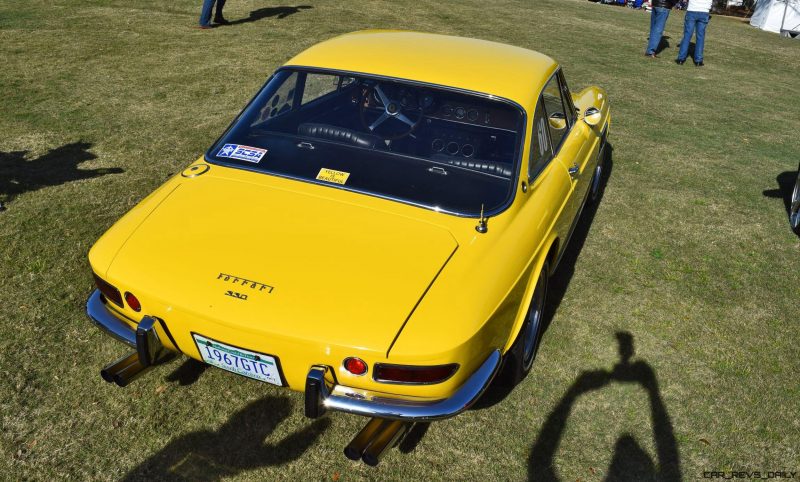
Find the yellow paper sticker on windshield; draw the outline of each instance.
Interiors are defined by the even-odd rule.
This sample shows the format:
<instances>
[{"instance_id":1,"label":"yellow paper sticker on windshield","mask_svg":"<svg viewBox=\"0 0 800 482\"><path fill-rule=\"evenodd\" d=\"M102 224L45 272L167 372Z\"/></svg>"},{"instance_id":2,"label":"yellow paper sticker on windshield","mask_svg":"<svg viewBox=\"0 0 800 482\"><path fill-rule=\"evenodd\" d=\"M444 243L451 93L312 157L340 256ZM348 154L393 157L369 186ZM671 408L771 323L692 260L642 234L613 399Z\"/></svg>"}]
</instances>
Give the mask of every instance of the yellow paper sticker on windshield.
<instances>
[{"instance_id":1,"label":"yellow paper sticker on windshield","mask_svg":"<svg viewBox=\"0 0 800 482\"><path fill-rule=\"evenodd\" d=\"M326 168L321 168L315 179L328 182L344 185L349 177L350 173Z\"/></svg>"}]
</instances>

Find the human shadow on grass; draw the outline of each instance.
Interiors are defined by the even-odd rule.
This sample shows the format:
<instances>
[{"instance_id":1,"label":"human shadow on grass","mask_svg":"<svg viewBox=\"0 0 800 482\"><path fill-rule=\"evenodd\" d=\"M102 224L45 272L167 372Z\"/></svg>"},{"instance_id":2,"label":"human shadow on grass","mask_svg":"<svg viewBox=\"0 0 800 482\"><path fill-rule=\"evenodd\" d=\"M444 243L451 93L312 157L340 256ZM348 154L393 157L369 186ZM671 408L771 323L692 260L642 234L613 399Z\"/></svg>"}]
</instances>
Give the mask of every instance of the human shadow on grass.
<instances>
[{"instance_id":1,"label":"human shadow on grass","mask_svg":"<svg viewBox=\"0 0 800 482\"><path fill-rule=\"evenodd\" d=\"M253 22L256 21L267 18L274 17L278 19L283 19L289 16L300 12L303 10L313 9L313 6L307 5L301 5L299 6L282 6L261 8L250 12L249 16L244 18L230 21L228 25L235 25Z\"/></svg>"},{"instance_id":2,"label":"human shadow on grass","mask_svg":"<svg viewBox=\"0 0 800 482\"><path fill-rule=\"evenodd\" d=\"M603 171L596 202L586 205L567 245L556 270L548 281L547 296L542 320L541 337L545 335L554 315L563 299L574 273L575 265L586 240L598 208L605 192L605 188L613 170L613 146L609 141L606 148ZM487 390L472 408L477 409L482 409L491 407L505 399L513 389L512 376L504 365Z\"/></svg>"},{"instance_id":3,"label":"human shadow on grass","mask_svg":"<svg viewBox=\"0 0 800 482\"><path fill-rule=\"evenodd\" d=\"M791 197L797 179L798 173L797 171L787 171L780 174L776 177L777 189L771 189L762 191L763 196L770 198L782 199L784 204L786 215L789 217L791 205Z\"/></svg>"},{"instance_id":4,"label":"human shadow on grass","mask_svg":"<svg viewBox=\"0 0 800 482\"><path fill-rule=\"evenodd\" d=\"M266 440L279 423L290 415L291 403L287 398L269 396L253 402L235 414L217 431L203 430L184 435L172 441L125 476L124 481L149 480L170 480L215 481L261 467L281 465L298 458L315 443L324 430L331 424L327 418L317 420L299 431L287 436L279 441Z\"/></svg>"},{"instance_id":5,"label":"human shadow on grass","mask_svg":"<svg viewBox=\"0 0 800 482\"><path fill-rule=\"evenodd\" d=\"M93 144L85 142L74 142L51 150L35 159L27 160L28 151L20 151L0 152L0 203L7 203L13 200L18 195L46 187L60 185L68 182L125 172L119 168L77 169L80 163L98 158L95 154L88 151Z\"/></svg>"},{"instance_id":6,"label":"human shadow on grass","mask_svg":"<svg viewBox=\"0 0 800 482\"><path fill-rule=\"evenodd\" d=\"M665 50L670 47L669 39L672 37L665 35L663 35L660 40L658 45L655 51L655 54L660 54Z\"/></svg>"},{"instance_id":7,"label":"human shadow on grass","mask_svg":"<svg viewBox=\"0 0 800 482\"><path fill-rule=\"evenodd\" d=\"M672 423L661 395L656 375L651 366L643 360L631 361L634 351L632 334L625 332L617 332L620 360L611 370L602 369L582 372L548 416L533 445L529 459L529 479L537 481L560 481L556 471L555 458L561 440L564 435L568 420L572 410L582 396L602 389L613 383L638 385L647 392L656 451L656 462L630 434L622 434L616 442L611 462L606 475L606 480L657 481L681 481L679 453Z\"/></svg>"}]
</instances>

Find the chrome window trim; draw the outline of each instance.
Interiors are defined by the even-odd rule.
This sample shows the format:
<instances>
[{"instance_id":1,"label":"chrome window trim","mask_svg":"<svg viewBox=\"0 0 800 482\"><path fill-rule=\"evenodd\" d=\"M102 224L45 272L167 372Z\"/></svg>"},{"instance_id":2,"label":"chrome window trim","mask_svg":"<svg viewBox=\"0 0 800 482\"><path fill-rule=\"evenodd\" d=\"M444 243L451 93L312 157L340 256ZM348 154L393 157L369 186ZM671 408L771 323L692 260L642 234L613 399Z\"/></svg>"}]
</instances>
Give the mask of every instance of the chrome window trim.
<instances>
[{"instance_id":1,"label":"chrome window trim","mask_svg":"<svg viewBox=\"0 0 800 482\"><path fill-rule=\"evenodd\" d=\"M543 90L542 91L537 98L537 102L533 112L533 116L534 124L532 124L532 133L530 141L530 150L528 160L528 183L532 184L552 161L555 157L553 150L552 140L549 129L545 129L545 134L548 138L549 152L549 158L535 171L531 171L533 151L533 143L535 138L533 130L535 127L535 121L536 111L540 104L545 115L545 119L547 119L547 114L543 104L544 101L542 96Z\"/></svg>"},{"instance_id":2,"label":"chrome window trim","mask_svg":"<svg viewBox=\"0 0 800 482\"><path fill-rule=\"evenodd\" d=\"M561 67L559 66L545 83L540 93L540 97L544 95L544 90L553 79L555 77L557 77L558 88L562 101L562 106L566 111L568 107L574 109L574 107L571 102L571 97L569 100L569 106L563 106L564 100L564 93L562 89L561 79L564 75L561 75ZM558 146L552 145L552 137L551 140L551 146L554 159L558 156L561 146L564 144L565 140L570 134L575 123L568 117L566 117L567 127L566 131L559 142ZM549 116L545 106L545 113Z\"/></svg>"},{"instance_id":3,"label":"chrome window trim","mask_svg":"<svg viewBox=\"0 0 800 482\"><path fill-rule=\"evenodd\" d=\"M528 119L527 110L518 103L510 99L496 95L444 85L367 73L305 66L301 65L284 65L274 72L228 126L222 134L214 141L204 154L204 160L208 163L304 182L357 193L401 203L459 217L477 219L482 215L448 210L442 208L382 194L339 186L300 177L260 170L247 166L214 160L212 150L229 132L277 74L284 71L318 73L346 76L363 77L377 80L401 82L421 87L433 88L458 93L475 96L494 101L506 103L517 110L521 116L516 132L519 138L513 158L514 170L509 181L509 192L505 201L497 208L485 212L484 216L490 217L495 216L507 210L513 203L516 197L516 186L521 173L522 159L526 139L525 132Z\"/></svg>"}]
</instances>

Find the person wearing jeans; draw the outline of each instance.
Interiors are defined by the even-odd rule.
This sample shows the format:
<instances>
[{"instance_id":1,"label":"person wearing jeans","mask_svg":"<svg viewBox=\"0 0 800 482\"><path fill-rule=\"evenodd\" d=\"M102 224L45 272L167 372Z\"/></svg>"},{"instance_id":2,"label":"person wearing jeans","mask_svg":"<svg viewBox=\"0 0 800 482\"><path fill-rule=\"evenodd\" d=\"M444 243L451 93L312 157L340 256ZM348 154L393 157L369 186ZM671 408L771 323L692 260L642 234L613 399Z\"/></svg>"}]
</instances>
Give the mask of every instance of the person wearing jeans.
<instances>
[{"instance_id":1,"label":"person wearing jeans","mask_svg":"<svg viewBox=\"0 0 800 482\"><path fill-rule=\"evenodd\" d=\"M223 16L222 11L225 4L226 0L204 0L199 21L199 28L204 29L212 28L211 23L211 18L212 10L216 2L216 11L214 17L214 21L216 24L225 25L229 23Z\"/></svg>"},{"instance_id":2,"label":"person wearing jeans","mask_svg":"<svg viewBox=\"0 0 800 482\"><path fill-rule=\"evenodd\" d=\"M709 11L713 0L690 0L687 9L684 25L684 34L681 43L676 63L682 65L687 58L691 39L693 34L695 34L695 46L693 59L696 66L700 67L704 65L703 59L704 41L706 28L710 19Z\"/></svg>"},{"instance_id":3,"label":"person wearing jeans","mask_svg":"<svg viewBox=\"0 0 800 482\"><path fill-rule=\"evenodd\" d=\"M647 57L656 58L658 48L660 44L662 36L671 8L674 6L675 0L653 0L650 25L650 33L648 43L645 54Z\"/></svg>"}]
</instances>

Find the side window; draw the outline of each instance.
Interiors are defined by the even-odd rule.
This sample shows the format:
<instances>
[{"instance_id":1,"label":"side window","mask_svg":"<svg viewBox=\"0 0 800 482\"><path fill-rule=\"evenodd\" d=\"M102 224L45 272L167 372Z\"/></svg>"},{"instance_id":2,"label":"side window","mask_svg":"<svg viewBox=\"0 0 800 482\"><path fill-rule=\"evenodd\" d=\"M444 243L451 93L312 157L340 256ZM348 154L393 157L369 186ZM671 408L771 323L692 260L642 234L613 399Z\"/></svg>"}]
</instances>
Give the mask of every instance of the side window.
<instances>
[{"instance_id":1,"label":"side window","mask_svg":"<svg viewBox=\"0 0 800 482\"><path fill-rule=\"evenodd\" d=\"M530 152L528 179L532 179L537 176L552 158L552 147L550 143L550 139L548 121L543 105L543 100L540 98L534 114Z\"/></svg>"},{"instance_id":2,"label":"side window","mask_svg":"<svg viewBox=\"0 0 800 482\"><path fill-rule=\"evenodd\" d=\"M572 101L571 95L565 79L563 75L563 71L559 71L559 75L558 75L561 86L561 90L570 126L573 126L577 120L577 114L576 109Z\"/></svg>"},{"instance_id":3,"label":"side window","mask_svg":"<svg viewBox=\"0 0 800 482\"><path fill-rule=\"evenodd\" d=\"M322 74L308 73L306 77L301 104L304 105L314 100L324 96L332 92L336 91L339 85L339 76Z\"/></svg>"},{"instance_id":4,"label":"side window","mask_svg":"<svg viewBox=\"0 0 800 482\"><path fill-rule=\"evenodd\" d=\"M562 92L558 80L558 75L554 75L546 85L542 94L542 98L544 102L545 112L547 116L550 135L552 143L553 151L557 151L569 127L566 108L562 98Z\"/></svg>"},{"instance_id":5,"label":"side window","mask_svg":"<svg viewBox=\"0 0 800 482\"><path fill-rule=\"evenodd\" d=\"M256 125L289 111L292 109L296 88L298 73L292 73L265 104L261 110L257 119L252 125Z\"/></svg>"}]
</instances>

